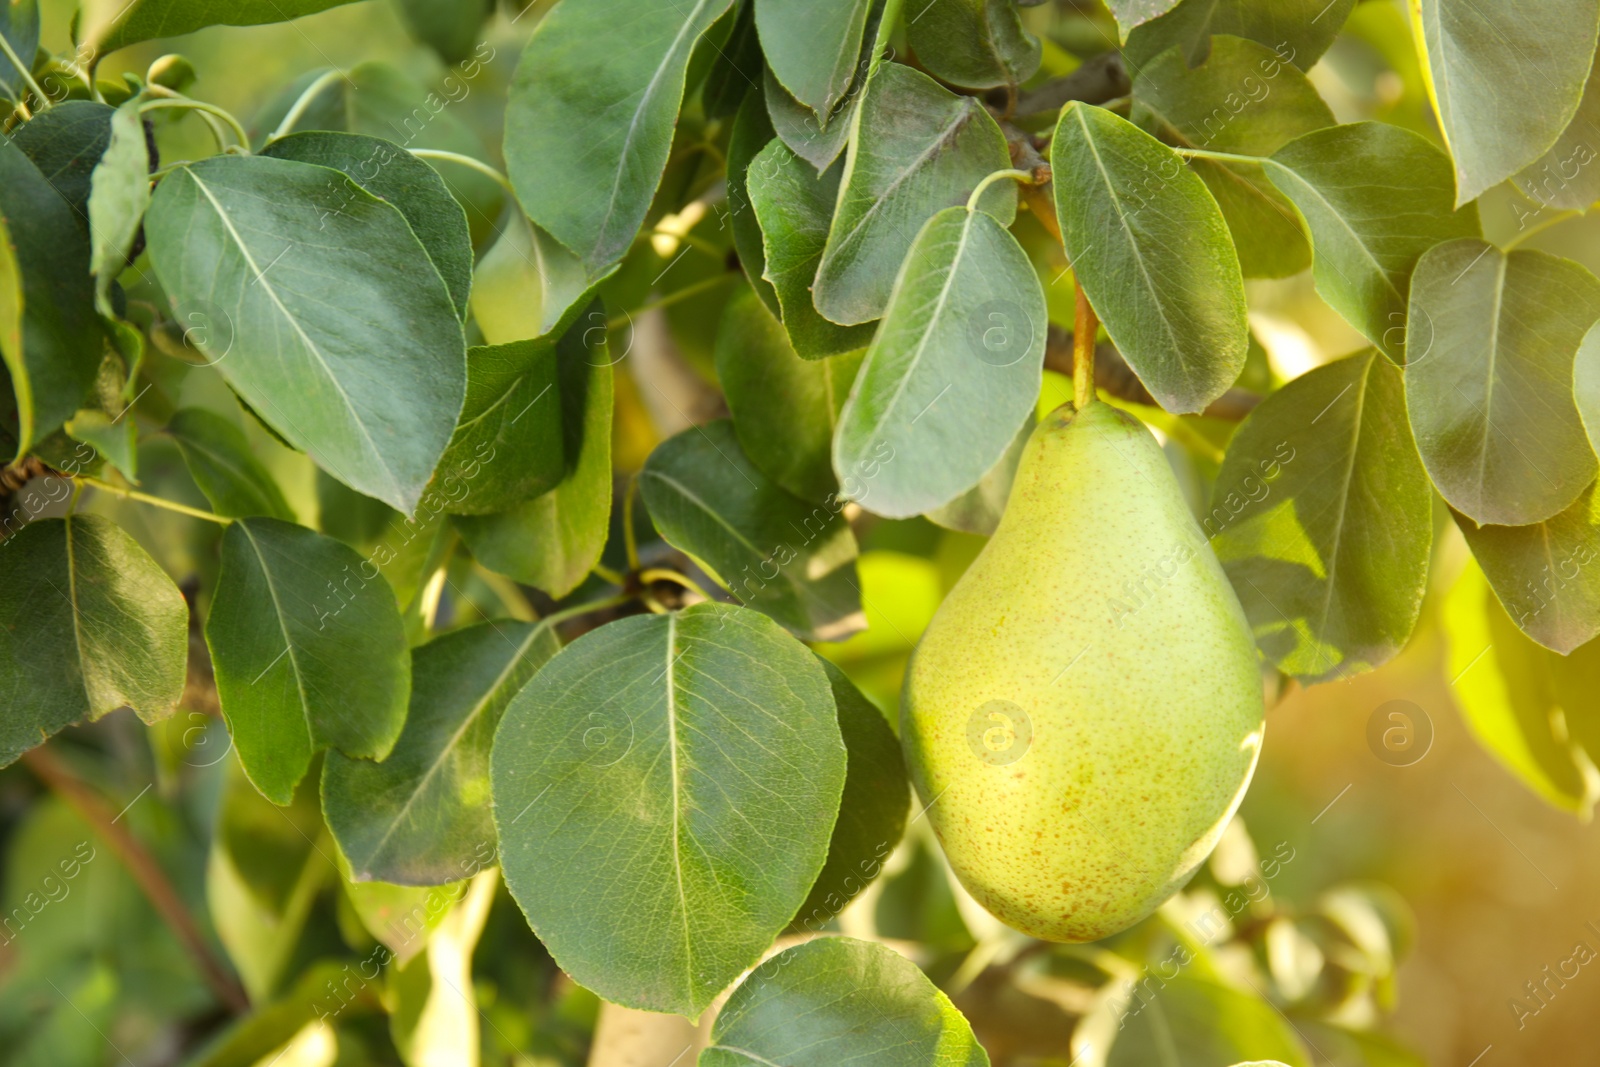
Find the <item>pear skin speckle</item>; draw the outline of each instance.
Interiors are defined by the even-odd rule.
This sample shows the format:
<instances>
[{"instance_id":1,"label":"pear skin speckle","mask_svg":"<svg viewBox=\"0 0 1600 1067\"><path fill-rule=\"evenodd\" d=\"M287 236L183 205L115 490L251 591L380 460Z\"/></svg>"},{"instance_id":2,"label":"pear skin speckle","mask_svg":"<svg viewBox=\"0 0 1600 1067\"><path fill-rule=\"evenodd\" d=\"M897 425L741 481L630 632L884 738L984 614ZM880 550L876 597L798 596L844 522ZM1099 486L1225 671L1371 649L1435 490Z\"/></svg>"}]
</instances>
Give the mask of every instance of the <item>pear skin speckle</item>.
<instances>
[{"instance_id":1,"label":"pear skin speckle","mask_svg":"<svg viewBox=\"0 0 1600 1067\"><path fill-rule=\"evenodd\" d=\"M1215 845L1248 785L1260 749L1264 712L1257 653L1242 608L1187 506L1159 445L1139 422L1098 401L1077 412L1068 404L1043 419L1029 440L999 529L938 610L913 656L902 697L901 735L919 795L954 871L976 900L1009 926L1046 940L1080 942L1104 938L1144 918L1183 885Z\"/></svg>"}]
</instances>

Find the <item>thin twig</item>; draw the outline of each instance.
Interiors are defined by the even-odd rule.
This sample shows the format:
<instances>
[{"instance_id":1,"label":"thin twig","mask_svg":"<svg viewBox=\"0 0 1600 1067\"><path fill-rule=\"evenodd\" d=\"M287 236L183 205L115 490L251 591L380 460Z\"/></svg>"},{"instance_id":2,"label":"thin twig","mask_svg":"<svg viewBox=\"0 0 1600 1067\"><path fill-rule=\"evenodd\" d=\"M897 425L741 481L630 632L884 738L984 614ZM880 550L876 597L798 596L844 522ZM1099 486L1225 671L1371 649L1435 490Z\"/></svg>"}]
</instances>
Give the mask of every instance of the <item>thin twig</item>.
<instances>
[{"instance_id":1,"label":"thin twig","mask_svg":"<svg viewBox=\"0 0 1600 1067\"><path fill-rule=\"evenodd\" d=\"M154 496L108 483L92 477L80 475L76 480L94 488L135 501L162 508L180 514L209 521L227 526L232 520L226 517Z\"/></svg>"},{"instance_id":2,"label":"thin twig","mask_svg":"<svg viewBox=\"0 0 1600 1067\"><path fill-rule=\"evenodd\" d=\"M189 913L189 909L150 852L124 825L117 824L118 817L98 794L45 748L36 748L24 754L23 759L34 774L84 818L121 861L154 908L190 952L215 996L237 1014L248 1010L249 1002L242 988L211 947Z\"/></svg>"}]
</instances>

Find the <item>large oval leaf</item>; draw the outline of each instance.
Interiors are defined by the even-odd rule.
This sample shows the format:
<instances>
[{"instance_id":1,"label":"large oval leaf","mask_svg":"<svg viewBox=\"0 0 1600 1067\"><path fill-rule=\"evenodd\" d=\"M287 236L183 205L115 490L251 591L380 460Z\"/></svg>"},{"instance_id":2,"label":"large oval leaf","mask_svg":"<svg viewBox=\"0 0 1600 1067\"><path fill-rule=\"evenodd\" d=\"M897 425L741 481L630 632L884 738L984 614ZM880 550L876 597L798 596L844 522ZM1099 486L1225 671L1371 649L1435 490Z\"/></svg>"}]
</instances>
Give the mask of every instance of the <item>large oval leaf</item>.
<instances>
[{"instance_id":1,"label":"large oval leaf","mask_svg":"<svg viewBox=\"0 0 1600 1067\"><path fill-rule=\"evenodd\" d=\"M857 60L874 0L751 0L755 7L755 19L764 54L771 71L792 97L819 115L829 115L851 87L855 77Z\"/></svg>"},{"instance_id":2,"label":"large oval leaf","mask_svg":"<svg viewBox=\"0 0 1600 1067\"><path fill-rule=\"evenodd\" d=\"M218 156L176 170L159 183L145 222L151 260L179 318L189 308L203 308L225 317L231 330L213 332L200 345L236 391L281 435L344 483L408 513L413 510L454 428L465 391L465 342L448 289L400 211L331 168L256 156Z\"/></svg>"},{"instance_id":3,"label":"large oval leaf","mask_svg":"<svg viewBox=\"0 0 1600 1067\"><path fill-rule=\"evenodd\" d=\"M1243 367L1249 339L1243 285L1238 258L1221 212L1204 183L1168 148L1111 111L1073 101L1064 108L1051 147L1054 194L1065 247L1078 279L1114 343L1161 406L1175 413L1198 412L1232 385Z\"/></svg>"},{"instance_id":4,"label":"large oval leaf","mask_svg":"<svg viewBox=\"0 0 1600 1067\"><path fill-rule=\"evenodd\" d=\"M518 198L530 217L580 257L593 276L620 260L643 222L667 162L690 55L701 34L727 10L733 0L687 0L682 4L643 4L630 0L567 0L542 19L521 55L506 112L505 155Z\"/></svg>"},{"instance_id":5,"label":"large oval leaf","mask_svg":"<svg viewBox=\"0 0 1600 1067\"><path fill-rule=\"evenodd\" d=\"M668 542L706 564L742 602L765 613L809 640L841 640L864 627L855 562L858 546L837 502L815 506L782 490L745 457L730 421L720 420L686 430L656 447L640 475L640 488L657 528Z\"/></svg>"},{"instance_id":6,"label":"large oval leaf","mask_svg":"<svg viewBox=\"0 0 1600 1067\"><path fill-rule=\"evenodd\" d=\"M1404 361L1408 283L1418 257L1438 242L1479 234L1476 207L1452 211L1449 159L1421 136L1385 123L1361 122L1322 129L1294 139L1275 153L1265 169L1270 180L1292 201L1308 225L1312 237L1314 274L1319 295L1395 362Z\"/></svg>"},{"instance_id":7,"label":"large oval leaf","mask_svg":"<svg viewBox=\"0 0 1600 1067\"><path fill-rule=\"evenodd\" d=\"M1450 504L1477 522L1516 525L1541 522L1566 509L1595 477L1598 468L1573 397L1574 357L1585 335L1600 316L1600 281L1577 263L1526 249L1505 253L1485 242L1467 239L1437 246L1419 260L1410 293L1411 352L1406 367L1408 405L1419 448L1435 485Z\"/></svg>"},{"instance_id":8,"label":"large oval leaf","mask_svg":"<svg viewBox=\"0 0 1600 1067\"><path fill-rule=\"evenodd\" d=\"M963 1016L915 964L885 946L841 937L823 937L784 951L762 965L735 990L713 1024L712 1045L700 1054L699 1067L750 1067L754 1064L783 1064L787 1067L835 1067L842 1063L864 1063L879 1067L988 1067L989 1059Z\"/></svg>"},{"instance_id":9,"label":"large oval leaf","mask_svg":"<svg viewBox=\"0 0 1600 1067\"><path fill-rule=\"evenodd\" d=\"M324 166L340 171L374 195L394 205L405 218L445 282L459 313L465 315L472 282L473 252L465 213L439 174L430 165L389 140L351 133L309 131L290 135L271 142L262 151L262 155Z\"/></svg>"},{"instance_id":10,"label":"large oval leaf","mask_svg":"<svg viewBox=\"0 0 1600 1067\"><path fill-rule=\"evenodd\" d=\"M673 615L631 617L592 631L558 654L512 702L498 729L491 760L495 816L506 883L541 940L564 970L606 999L628 1006L698 1016L722 989L757 959L796 911L822 868L843 785L846 760L827 679L813 655L758 612L703 602Z\"/></svg>"},{"instance_id":11,"label":"large oval leaf","mask_svg":"<svg viewBox=\"0 0 1600 1067\"><path fill-rule=\"evenodd\" d=\"M859 324L878 318L888 301L895 274L923 223L938 210L965 202L982 178L1011 164L1004 137L995 121L975 98L953 95L924 74L897 63L883 63L870 80L851 141L836 208L815 282L814 303L823 316L840 324ZM979 205L1008 225L1015 214L1016 192L1011 182L992 185Z\"/></svg>"},{"instance_id":12,"label":"large oval leaf","mask_svg":"<svg viewBox=\"0 0 1600 1067\"><path fill-rule=\"evenodd\" d=\"M611 440L613 397L613 374L604 332L605 315L597 302L557 341L556 356L564 473L556 487L514 508L493 515L457 517L454 523L476 558L489 568L535 586L559 599L577 587L599 560L608 536L612 500Z\"/></svg>"},{"instance_id":13,"label":"large oval leaf","mask_svg":"<svg viewBox=\"0 0 1600 1067\"><path fill-rule=\"evenodd\" d=\"M1570 507L1543 522L1520 526L1479 525L1456 512L1456 522L1507 614L1525 634L1544 646L1564 655L1600 636L1600 499L1592 485Z\"/></svg>"},{"instance_id":14,"label":"large oval leaf","mask_svg":"<svg viewBox=\"0 0 1600 1067\"><path fill-rule=\"evenodd\" d=\"M796 354L784 329L753 293L744 290L730 298L717 334L715 353L717 375L733 418L740 445L752 462L781 487L804 500L823 503L839 488L832 466L832 442L839 414L863 359L859 352L810 361Z\"/></svg>"},{"instance_id":15,"label":"large oval leaf","mask_svg":"<svg viewBox=\"0 0 1600 1067\"><path fill-rule=\"evenodd\" d=\"M214 667L219 702L241 762L252 783L273 803L288 805L315 752L330 745L351 756L381 759L389 753L403 726L410 687L410 659L395 596L375 566L342 543L299 526L265 517L234 521L223 537L221 570L205 632Z\"/></svg>"},{"instance_id":16,"label":"large oval leaf","mask_svg":"<svg viewBox=\"0 0 1600 1067\"><path fill-rule=\"evenodd\" d=\"M0 137L0 354L9 373L17 406L18 424L17 458L27 453L35 442L55 431L82 406L100 368L104 339L94 312L87 228L26 155L12 143Z\"/></svg>"},{"instance_id":17,"label":"large oval leaf","mask_svg":"<svg viewBox=\"0 0 1600 1067\"><path fill-rule=\"evenodd\" d=\"M183 692L188 648L188 609L172 581L128 533L102 517L81 515L35 521L7 538L0 550L0 705L7 709L0 721L0 767L8 764L64 727L85 718L94 719L129 705L148 723L172 714Z\"/></svg>"},{"instance_id":18,"label":"large oval leaf","mask_svg":"<svg viewBox=\"0 0 1600 1067\"><path fill-rule=\"evenodd\" d=\"M1313 369L1267 398L1248 418L1231 441L1216 482L1211 509L1201 522L1240 598L1264 656L1287 674L1314 681L1373 669L1397 653L1413 631L1426 587L1432 535L1432 495L1407 420L1402 373L1372 350Z\"/></svg>"},{"instance_id":19,"label":"large oval leaf","mask_svg":"<svg viewBox=\"0 0 1600 1067\"><path fill-rule=\"evenodd\" d=\"M834 446L834 466L847 495L884 517L908 517L941 506L977 483L1003 455L1037 399L1048 322L1043 292L1028 257L1012 235L987 212L950 207L926 222L901 266L885 315L841 414Z\"/></svg>"},{"instance_id":20,"label":"large oval leaf","mask_svg":"<svg viewBox=\"0 0 1600 1067\"><path fill-rule=\"evenodd\" d=\"M108 53L125 46L147 40L184 35L212 25L247 26L286 21L347 3L353 0L231 0L226 4L218 4L211 0L91 0L85 19L85 37L91 55Z\"/></svg>"},{"instance_id":21,"label":"large oval leaf","mask_svg":"<svg viewBox=\"0 0 1600 1067\"><path fill-rule=\"evenodd\" d=\"M793 350L804 359L816 359L865 347L873 335L871 325L841 326L823 317L814 307L812 289L822 260L837 198L841 167L835 165L818 174L779 139L775 138L751 160L746 180L750 202L762 239L762 276L772 289Z\"/></svg>"},{"instance_id":22,"label":"large oval leaf","mask_svg":"<svg viewBox=\"0 0 1600 1067\"><path fill-rule=\"evenodd\" d=\"M1425 49L1431 90L1440 123L1455 163L1456 204L1464 204L1537 159L1556 141L1578 108L1600 33L1600 0L1528 0L1486 7L1476 0L1413 0Z\"/></svg>"},{"instance_id":23,"label":"large oval leaf","mask_svg":"<svg viewBox=\"0 0 1600 1067\"><path fill-rule=\"evenodd\" d=\"M1232 36L1218 36L1204 65L1191 70L1178 49L1170 49L1139 69L1134 89L1136 121L1154 120L1161 135L1185 146L1252 156L1269 156L1294 137L1334 124L1334 116L1305 75L1266 46ZM1245 276L1287 277L1311 264L1310 249L1295 210L1258 166L1195 157L1190 163L1213 194L1229 226Z\"/></svg>"},{"instance_id":24,"label":"large oval leaf","mask_svg":"<svg viewBox=\"0 0 1600 1067\"><path fill-rule=\"evenodd\" d=\"M389 756L381 764L330 752L324 767L322 789L328 823L356 878L405 885L438 885L467 876L494 852L496 837L488 804L490 748L500 719L513 697L561 647L552 627L547 622L521 623L501 619L440 636L412 652L412 695L405 725Z\"/></svg>"}]
</instances>

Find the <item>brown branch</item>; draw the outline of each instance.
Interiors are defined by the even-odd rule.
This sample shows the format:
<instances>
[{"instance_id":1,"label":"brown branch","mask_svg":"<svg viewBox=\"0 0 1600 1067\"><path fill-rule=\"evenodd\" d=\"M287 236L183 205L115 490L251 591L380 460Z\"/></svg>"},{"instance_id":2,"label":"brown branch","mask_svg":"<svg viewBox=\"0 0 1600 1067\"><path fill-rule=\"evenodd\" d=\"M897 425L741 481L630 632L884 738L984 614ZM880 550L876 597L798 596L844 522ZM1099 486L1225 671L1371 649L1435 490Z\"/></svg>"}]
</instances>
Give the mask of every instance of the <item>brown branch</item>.
<instances>
[{"instance_id":1,"label":"brown branch","mask_svg":"<svg viewBox=\"0 0 1600 1067\"><path fill-rule=\"evenodd\" d=\"M1022 116L1034 115L1059 109L1067 103L1075 100L1097 105L1127 95L1131 90L1131 82L1120 54L1115 51L1108 51L1087 60L1070 74L1044 83L1020 96L1015 108L1015 114Z\"/></svg>"},{"instance_id":2,"label":"brown branch","mask_svg":"<svg viewBox=\"0 0 1600 1067\"><path fill-rule=\"evenodd\" d=\"M45 748L36 748L24 754L23 760L37 777L78 812L118 857L154 908L189 950L215 996L238 1014L248 1010L249 1004L243 989L213 951L169 879L149 851L123 826L104 800Z\"/></svg>"},{"instance_id":3,"label":"brown branch","mask_svg":"<svg viewBox=\"0 0 1600 1067\"><path fill-rule=\"evenodd\" d=\"M1114 346L1107 341L1096 344L1094 352L1094 374L1096 387L1110 395L1129 402L1156 407L1160 406ZM1052 322L1048 329L1044 368L1071 377L1074 371L1073 342L1072 332ZM1261 397L1253 392L1238 388L1231 388L1204 410L1203 415L1229 421L1241 421L1260 403Z\"/></svg>"}]
</instances>

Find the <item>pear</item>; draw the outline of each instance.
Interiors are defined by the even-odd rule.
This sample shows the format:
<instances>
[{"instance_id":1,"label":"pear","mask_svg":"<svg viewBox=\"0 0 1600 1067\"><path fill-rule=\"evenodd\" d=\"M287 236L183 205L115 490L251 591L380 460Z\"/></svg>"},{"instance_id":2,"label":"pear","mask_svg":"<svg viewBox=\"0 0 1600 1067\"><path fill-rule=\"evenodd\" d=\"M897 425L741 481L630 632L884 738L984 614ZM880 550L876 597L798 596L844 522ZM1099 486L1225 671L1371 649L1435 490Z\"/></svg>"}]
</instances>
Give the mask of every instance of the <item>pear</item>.
<instances>
[{"instance_id":1,"label":"pear","mask_svg":"<svg viewBox=\"0 0 1600 1067\"><path fill-rule=\"evenodd\" d=\"M1101 939L1144 918L1181 887L1214 847L1242 797L1259 755L1264 717L1262 682L1254 642L1241 606L1187 506L1160 447L1140 422L1102 402L1090 402L1080 411L1067 404L1043 419L1027 443L1004 514L993 536L938 610L912 656L901 703L901 736L926 813L960 882L994 916L1024 933L1046 940L1080 942Z\"/></svg>"}]
</instances>

